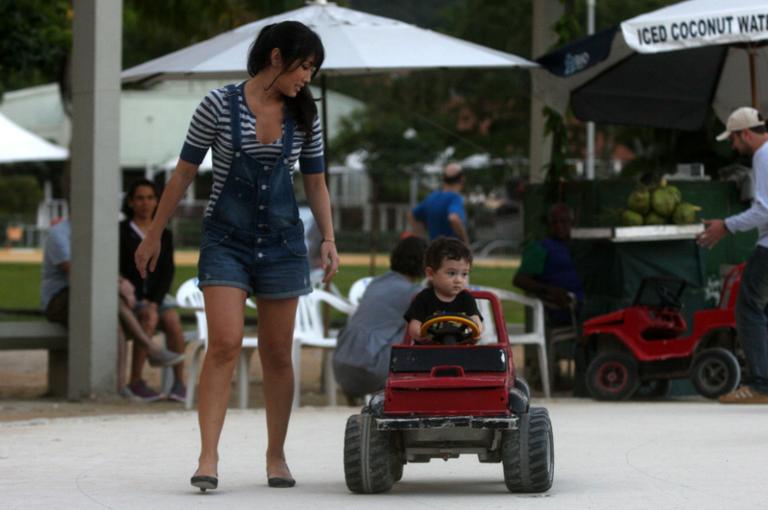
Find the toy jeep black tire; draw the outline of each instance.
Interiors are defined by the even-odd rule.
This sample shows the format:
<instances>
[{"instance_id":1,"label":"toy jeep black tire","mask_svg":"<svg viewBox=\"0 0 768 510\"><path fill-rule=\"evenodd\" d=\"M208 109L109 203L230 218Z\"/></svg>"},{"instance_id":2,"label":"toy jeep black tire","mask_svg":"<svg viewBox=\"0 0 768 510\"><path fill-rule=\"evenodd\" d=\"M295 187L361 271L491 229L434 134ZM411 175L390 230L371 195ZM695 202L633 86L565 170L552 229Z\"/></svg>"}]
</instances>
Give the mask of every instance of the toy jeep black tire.
<instances>
[{"instance_id":1,"label":"toy jeep black tire","mask_svg":"<svg viewBox=\"0 0 768 510\"><path fill-rule=\"evenodd\" d=\"M635 392L640 384L637 362L633 356L623 352L607 352L597 356L588 366L586 374L586 385L592 397L598 400L617 401L629 399Z\"/></svg>"},{"instance_id":2,"label":"toy jeep black tire","mask_svg":"<svg viewBox=\"0 0 768 510\"><path fill-rule=\"evenodd\" d=\"M390 490L396 480L394 475L402 476L402 462L399 473L393 472L395 462L400 460L392 451L389 432L377 430L375 418L368 413L349 416L347 421L344 446L344 470L346 484L350 491L357 493L378 493Z\"/></svg>"},{"instance_id":3,"label":"toy jeep black tire","mask_svg":"<svg viewBox=\"0 0 768 510\"><path fill-rule=\"evenodd\" d=\"M546 408L531 407L529 412L520 416L519 429L504 431L502 438L502 459L505 483L509 491L515 493L537 493L549 490L552 486L554 474L554 451L552 425Z\"/></svg>"},{"instance_id":4,"label":"toy jeep black tire","mask_svg":"<svg viewBox=\"0 0 768 510\"><path fill-rule=\"evenodd\" d=\"M698 392L705 397L713 399L726 394L736 389L741 378L741 372L738 360L732 352L720 347L703 349L695 356L691 365L690 374L691 381Z\"/></svg>"}]
</instances>

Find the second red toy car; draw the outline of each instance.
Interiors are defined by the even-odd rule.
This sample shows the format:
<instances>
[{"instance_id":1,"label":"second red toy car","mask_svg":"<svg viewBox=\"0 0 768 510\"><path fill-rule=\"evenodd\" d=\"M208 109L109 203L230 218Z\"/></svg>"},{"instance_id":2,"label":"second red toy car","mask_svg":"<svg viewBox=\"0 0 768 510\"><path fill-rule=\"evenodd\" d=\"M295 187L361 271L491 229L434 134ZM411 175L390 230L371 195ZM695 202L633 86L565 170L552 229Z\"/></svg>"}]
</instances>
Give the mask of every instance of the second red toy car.
<instances>
[{"instance_id":1,"label":"second red toy car","mask_svg":"<svg viewBox=\"0 0 768 510\"><path fill-rule=\"evenodd\" d=\"M734 309L743 270L743 263L731 270L725 278L718 308L694 312L692 332L685 336L688 327L681 311L681 299L686 283L682 280L671 278L645 278L639 289L633 306L584 321L582 339L590 360L586 372L586 386L593 397L600 400L621 400L631 397L642 386L648 396L666 393L671 378L689 377L697 391L708 398L716 398L735 389L740 381L740 364L737 358L738 346L735 324Z\"/></svg>"}]
</instances>

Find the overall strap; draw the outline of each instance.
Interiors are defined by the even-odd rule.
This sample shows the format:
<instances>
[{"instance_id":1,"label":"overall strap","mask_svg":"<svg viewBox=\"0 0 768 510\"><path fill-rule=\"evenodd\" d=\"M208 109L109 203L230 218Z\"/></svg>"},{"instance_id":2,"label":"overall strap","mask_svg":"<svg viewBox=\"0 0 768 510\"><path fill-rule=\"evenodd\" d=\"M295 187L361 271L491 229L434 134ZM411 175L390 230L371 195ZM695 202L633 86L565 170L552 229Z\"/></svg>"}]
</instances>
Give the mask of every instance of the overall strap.
<instances>
[{"instance_id":1,"label":"overall strap","mask_svg":"<svg viewBox=\"0 0 768 510\"><path fill-rule=\"evenodd\" d=\"M282 158L286 159L291 157L293 146L295 126L295 122L287 108L284 108L284 132L282 142L283 147L282 150Z\"/></svg>"},{"instance_id":2,"label":"overall strap","mask_svg":"<svg viewBox=\"0 0 768 510\"><path fill-rule=\"evenodd\" d=\"M230 118L230 126L233 152L239 152L241 149L241 134L240 111L240 92L244 84L240 85L239 87L232 84L226 85L227 94L227 98L229 102Z\"/></svg>"}]
</instances>

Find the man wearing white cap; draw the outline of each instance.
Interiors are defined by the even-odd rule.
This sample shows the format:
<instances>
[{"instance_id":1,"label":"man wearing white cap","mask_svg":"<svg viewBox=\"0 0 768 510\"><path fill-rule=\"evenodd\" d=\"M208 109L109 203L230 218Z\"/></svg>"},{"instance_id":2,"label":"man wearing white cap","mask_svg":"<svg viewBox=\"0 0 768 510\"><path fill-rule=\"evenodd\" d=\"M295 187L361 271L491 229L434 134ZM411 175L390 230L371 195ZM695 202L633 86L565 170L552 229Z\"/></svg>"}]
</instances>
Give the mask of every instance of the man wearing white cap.
<instances>
[{"instance_id":1,"label":"man wearing white cap","mask_svg":"<svg viewBox=\"0 0 768 510\"><path fill-rule=\"evenodd\" d=\"M697 237L701 246L712 247L729 233L746 231L757 228L759 236L756 248L747 261L742 278L736 309L737 332L744 352L750 377L748 383L719 398L722 403L768 403L768 142L768 132L764 118L753 108L743 107L734 111L728 118L725 131L717 137L718 142L730 139L733 149L741 154L752 156L755 185L755 197L751 207L742 213L720 220L704 220L707 229Z\"/></svg>"}]
</instances>

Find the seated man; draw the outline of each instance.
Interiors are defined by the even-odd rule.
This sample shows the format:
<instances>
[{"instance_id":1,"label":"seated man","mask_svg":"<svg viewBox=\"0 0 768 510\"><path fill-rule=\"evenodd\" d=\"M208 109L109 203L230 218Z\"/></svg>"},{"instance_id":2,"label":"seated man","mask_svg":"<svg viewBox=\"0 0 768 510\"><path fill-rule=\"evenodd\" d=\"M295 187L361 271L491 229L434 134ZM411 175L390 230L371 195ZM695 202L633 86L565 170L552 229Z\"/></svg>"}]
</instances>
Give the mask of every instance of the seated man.
<instances>
[{"instance_id":1,"label":"seated man","mask_svg":"<svg viewBox=\"0 0 768 510\"><path fill-rule=\"evenodd\" d=\"M51 228L44 244L41 284L41 304L49 321L68 325L69 307L69 294L70 248L71 229L69 220L64 220ZM172 366L184 361L184 355L166 350L146 335L132 310L134 303L134 287L126 280L120 277L119 284L118 313L119 317L118 344L118 371L117 375L118 391L124 395L125 379L124 373L125 349L125 338L123 330L127 331L135 341L142 343L149 351L150 364L154 366Z\"/></svg>"},{"instance_id":2,"label":"seated man","mask_svg":"<svg viewBox=\"0 0 768 510\"><path fill-rule=\"evenodd\" d=\"M545 304L545 322L550 333L555 328L571 326L578 327L577 318L584 299L584 293L580 277L577 272L568 246L573 222L573 212L565 203L557 203L550 207L547 217L548 233L546 238L529 243L524 249L520 266L513 280L513 285L527 293L540 299ZM583 369L583 354L574 341L579 332L566 329L564 338L570 341L558 342L552 338L551 334L547 334L549 366L549 371L557 387L559 382L556 359L574 359L573 390L576 395L583 393L581 373ZM569 380L571 376L567 374L565 380ZM568 382L563 388L572 385Z\"/></svg>"},{"instance_id":3,"label":"seated man","mask_svg":"<svg viewBox=\"0 0 768 510\"><path fill-rule=\"evenodd\" d=\"M531 242L524 249L520 266L513 280L513 285L542 300L547 308L547 321L550 326L569 325L572 320L572 309L577 312L583 303L584 293L580 277L577 272L568 246L573 220L572 210L565 203L557 203L550 207L547 217L548 234L545 239Z\"/></svg>"},{"instance_id":4,"label":"seated man","mask_svg":"<svg viewBox=\"0 0 768 510\"><path fill-rule=\"evenodd\" d=\"M427 243L419 237L409 237L400 241L393 250L390 259L390 271L373 279L365 290L356 312L350 318L338 337L338 343L333 355L333 368L335 377L351 404L358 398L383 388L388 373L391 345L403 339L406 324L402 318L413 297L421 288L420 282L424 275L422 262Z\"/></svg>"}]
</instances>

